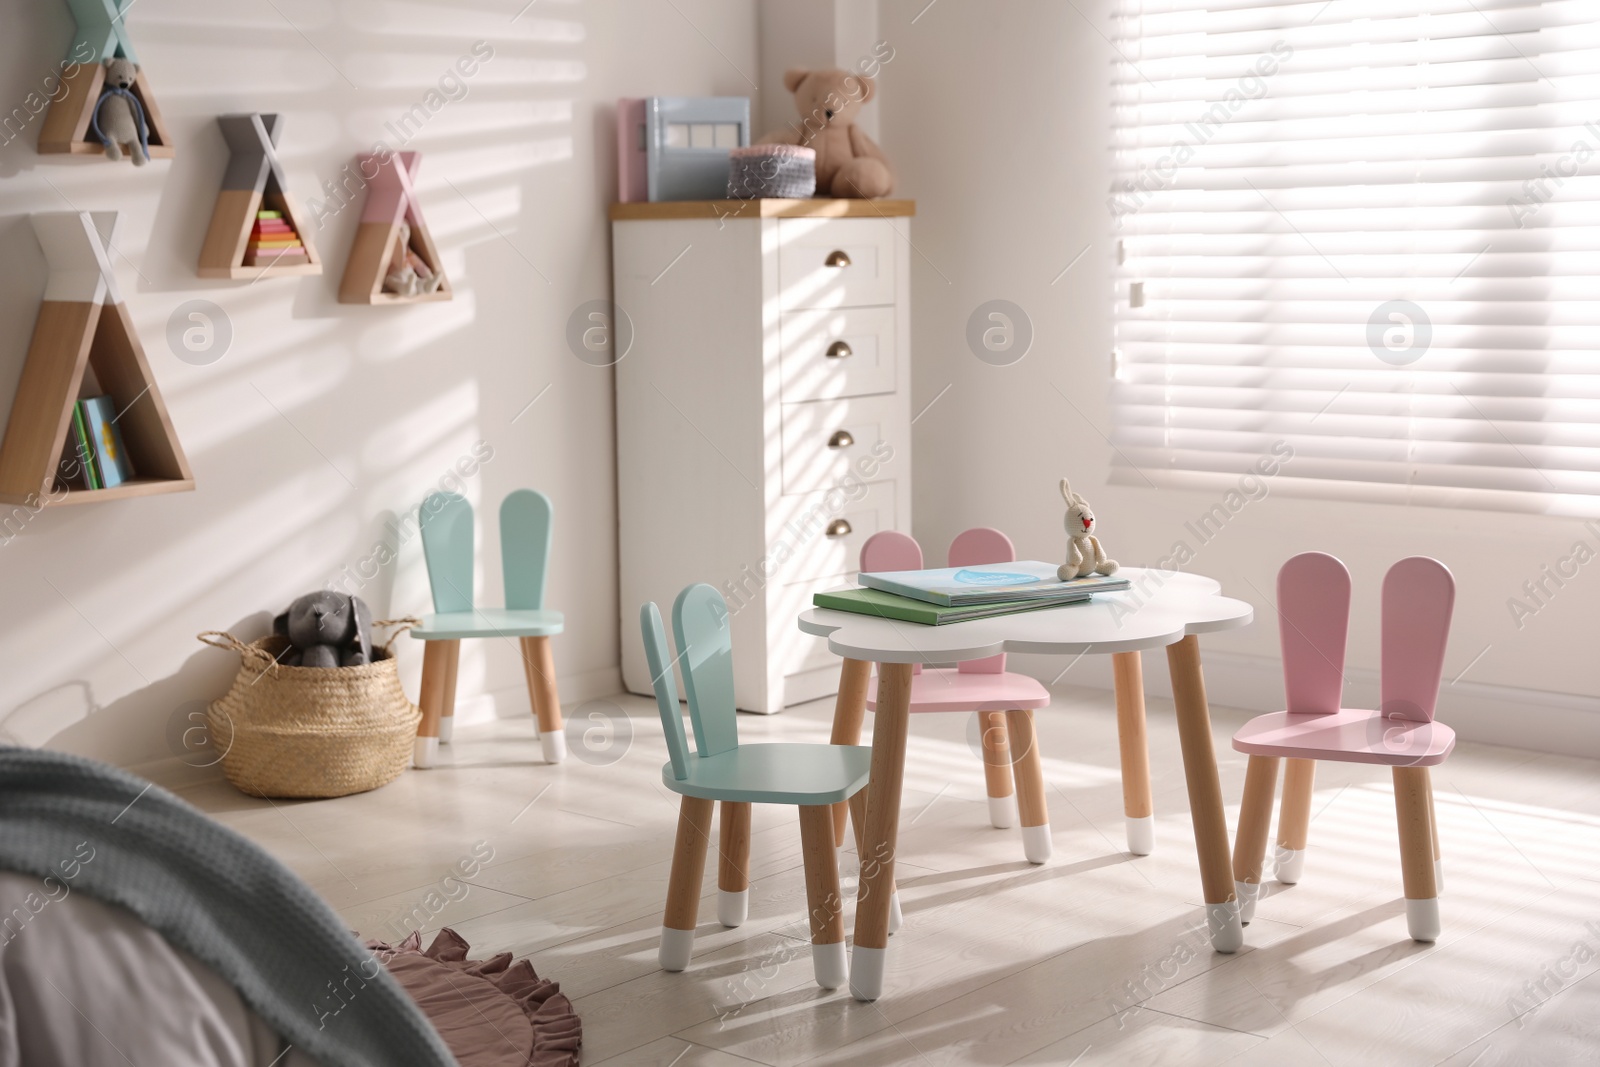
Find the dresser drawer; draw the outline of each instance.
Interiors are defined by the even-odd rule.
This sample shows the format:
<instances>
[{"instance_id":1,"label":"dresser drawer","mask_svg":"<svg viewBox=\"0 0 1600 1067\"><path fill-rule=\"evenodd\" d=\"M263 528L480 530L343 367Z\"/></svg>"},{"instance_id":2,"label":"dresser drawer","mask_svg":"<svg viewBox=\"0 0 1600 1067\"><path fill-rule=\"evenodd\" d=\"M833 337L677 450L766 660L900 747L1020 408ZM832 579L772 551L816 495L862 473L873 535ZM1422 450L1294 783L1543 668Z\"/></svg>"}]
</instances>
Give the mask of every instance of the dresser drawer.
<instances>
[{"instance_id":1,"label":"dresser drawer","mask_svg":"<svg viewBox=\"0 0 1600 1067\"><path fill-rule=\"evenodd\" d=\"M781 404L782 493L791 494L829 489L862 479L861 470L873 468L909 444L898 397L892 394Z\"/></svg>"},{"instance_id":2,"label":"dresser drawer","mask_svg":"<svg viewBox=\"0 0 1600 1067\"><path fill-rule=\"evenodd\" d=\"M781 392L785 402L892 392L895 387L895 315L894 308L872 307L784 312L781 319Z\"/></svg>"},{"instance_id":3,"label":"dresser drawer","mask_svg":"<svg viewBox=\"0 0 1600 1067\"><path fill-rule=\"evenodd\" d=\"M862 483L853 480L847 485L821 492L781 496L772 513L772 530L767 541L773 552L778 552L780 545L788 550L780 573L784 583L826 578L838 585L857 570L861 547L874 533L895 528L895 482Z\"/></svg>"},{"instance_id":4,"label":"dresser drawer","mask_svg":"<svg viewBox=\"0 0 1600 1067\"><path fill-rule=\"evenodd\" d=\"M891 221L882 219L778 219L780 302L782 308L822 308L894 304L895 297L895 233Z\"/></svg>"}]
</instances>

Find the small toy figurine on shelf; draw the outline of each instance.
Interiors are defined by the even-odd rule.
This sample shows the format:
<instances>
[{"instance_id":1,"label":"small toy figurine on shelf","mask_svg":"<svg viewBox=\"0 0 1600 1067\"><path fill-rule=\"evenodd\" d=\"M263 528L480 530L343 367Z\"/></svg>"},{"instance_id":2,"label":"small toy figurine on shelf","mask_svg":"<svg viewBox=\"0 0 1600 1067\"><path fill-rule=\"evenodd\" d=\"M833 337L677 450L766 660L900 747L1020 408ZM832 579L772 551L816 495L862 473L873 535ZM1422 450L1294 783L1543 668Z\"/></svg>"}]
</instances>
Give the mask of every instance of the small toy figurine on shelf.
<instances>
[{"instance_id":1,"label":"small toy figurine on shelf","mask_svg":"<svg viewBox=\"0 0 1600 1067\"><path fill-rule=\"evenodd\" d=\"M388 270L385 276L383 289L387 292L404 296L414 296L432 293L439 289L443 281L443 274L434 270L410 247L411 227L402 221L397 230Z\"/></svg>"},{"instance_id":2,"label":"small toy figurine on shelf","mask_svg":"<svg viewBox=\"0 0 1600 1067\"><path fill-rule=\"evenodd\" d=\"M137 78L138 68L131 60L115 57L105 60L105 86L91 116L93 132L103 146L106 157L114 162L123 159L123 145L135 166L143 166L149 159L149 128L141 102L131 90Z\"/></svg>"},{"instance_id":3,"label":"small toy figurine on shelf","mask_svg":"<svg viewBox=\"0 0 1600 1067\"><path fill-rule=\"evenodd\" d=\"M1067 505L1064 524L1068 537L1066 562L1058 568L1058 578L1066 581L1096 573L1108 576L1118 570L1118 562L1107 558L1097 538L1093 535L1095 527L1095 517L1088 503L1081 495L1071 491L1068 480L1064 477L1060 482L1060 492Z\"/></svg>"}]
</instances>

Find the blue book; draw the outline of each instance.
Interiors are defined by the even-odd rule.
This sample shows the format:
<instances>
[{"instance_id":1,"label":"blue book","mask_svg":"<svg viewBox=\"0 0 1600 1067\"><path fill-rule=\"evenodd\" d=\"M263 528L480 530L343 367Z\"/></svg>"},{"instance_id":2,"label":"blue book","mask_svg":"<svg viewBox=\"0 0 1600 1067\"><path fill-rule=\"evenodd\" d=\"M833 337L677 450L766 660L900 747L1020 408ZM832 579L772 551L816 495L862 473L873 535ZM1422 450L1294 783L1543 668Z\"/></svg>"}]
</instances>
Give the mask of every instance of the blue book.
<instances>
[{"instance_id":1,"label":"blue book","mask_svg":"<svg viewBox=\"0 0 1600 1067\"><path fill-rule=\"evenodd\" d=\"M134 471L127 454L120 430L115 420L117 415L112 398L108 395L79 400L90 445L93 450L95 468L99 474L102 487L109 488L122 484L134 477Z\"/></svg>"},{"instance_id":2,"label":"blue book","mask_svg":"<svg viewBox=\"0 0 1600 1067\"><path fill-rule=\"evenodd\" d=\"M1062 581L1057 576L1057 564L1034 561L1020 561L963 567L859 574L859 580L864 586L944 607L1014 601L1066 602L1084 599L1088 594L1129 588L1129 580L1116 576L1091 576Z\"/></svg>"}]
</instances>

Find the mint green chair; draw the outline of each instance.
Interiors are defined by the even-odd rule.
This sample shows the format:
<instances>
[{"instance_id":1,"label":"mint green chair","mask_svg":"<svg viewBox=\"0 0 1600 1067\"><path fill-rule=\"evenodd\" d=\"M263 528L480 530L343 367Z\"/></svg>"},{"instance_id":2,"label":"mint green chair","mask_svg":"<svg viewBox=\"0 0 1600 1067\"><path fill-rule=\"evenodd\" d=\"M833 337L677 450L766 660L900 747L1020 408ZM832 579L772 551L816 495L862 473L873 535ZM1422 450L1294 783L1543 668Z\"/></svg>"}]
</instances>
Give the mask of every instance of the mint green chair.
<instances>
[{"instance_id":1,"label":"mint green chair","mask_svg":"<svg viewBox=\"0 0 1600 1067\"><path fill-rule=\"evenodd\" d=\"M435 610L409 632L412 638L426 642L420 702L422 715L412 761L417 768L431 767L440 744L451 740L460 640L471 638L501 638L518 640L545 761L558 764L567 752L549 637L564 630L563 614L543 607L552 528L550 500L531 488L511 492L500 505L499 518L505 607L488 609L474 604L475 531L472 505L458 493L431 493L420 507L419 524Z\"/></svg>"},{"instance_id":2,"label":"mint green chair","mask_svg":"<svg viewBox=\"0 0 1600 1067\"><path fill-rule=\"evenodd\" d=\"M749 811L751 803L791 804L799 808L815 977L821 988L837 989L848 979L837 859L833 838L832 805L850 798L867 785L871 759L870 747L804 743L739 744L733 690L731 632L725 600L712 586L697 583L682 590L673 606L673 623L695 742L695 752L690 754L678 702L672 660L657 605L646 602L639 613L644 645L670 756L661 773L665 787L683 796L658 956L664 971L683 971L691 957L714 802L721 802L721 872L736 874L743 882L731 889L728 878L719 876L719 921L737 927L745 918L748 895Z\"/></svg>"}]
</instances>

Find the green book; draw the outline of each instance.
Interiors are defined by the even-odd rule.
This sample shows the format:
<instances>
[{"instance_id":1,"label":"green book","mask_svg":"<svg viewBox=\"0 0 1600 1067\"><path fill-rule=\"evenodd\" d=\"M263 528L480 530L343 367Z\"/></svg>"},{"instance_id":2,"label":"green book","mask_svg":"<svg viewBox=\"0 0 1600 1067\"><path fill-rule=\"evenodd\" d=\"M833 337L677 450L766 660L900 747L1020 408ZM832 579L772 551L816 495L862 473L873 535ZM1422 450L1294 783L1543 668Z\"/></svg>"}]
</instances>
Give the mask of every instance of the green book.
<instances>
[{"instance_id":1,"label":"green book","mask_svg":"<svg viewBox=\"0 0 1600 1067\"><path fill-rule=\"evenodd\" d=\"M73 406L73 434L75 451L89 489L99 489L103 487L94 461L95 451L87 430L83 409L83 405L80 401Z\"/></svg>"},{"instance_id":2,"label":"green book","mask_svg":"<svg viewBox=\"0 0 1600 1067\"><path fill-rule=\"evenodd\" d=\"M814 594L813 603L818 607L886 618L923 625L935 626L1009 614L1060 607L1065 603L1078 603L1091 599L1088 591L1070 601L1010 601L948 607L935 605L875 589L861 588L826 591Z\"/></svg>"}]
</instances>

